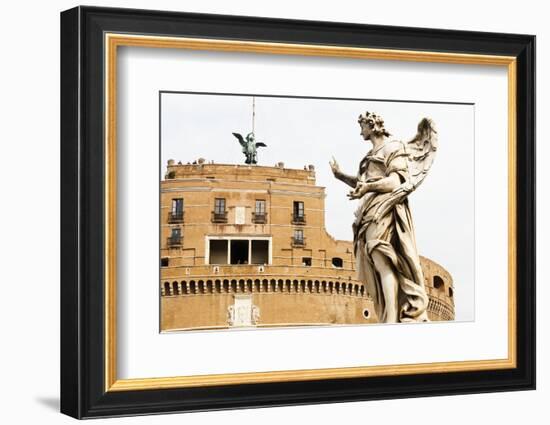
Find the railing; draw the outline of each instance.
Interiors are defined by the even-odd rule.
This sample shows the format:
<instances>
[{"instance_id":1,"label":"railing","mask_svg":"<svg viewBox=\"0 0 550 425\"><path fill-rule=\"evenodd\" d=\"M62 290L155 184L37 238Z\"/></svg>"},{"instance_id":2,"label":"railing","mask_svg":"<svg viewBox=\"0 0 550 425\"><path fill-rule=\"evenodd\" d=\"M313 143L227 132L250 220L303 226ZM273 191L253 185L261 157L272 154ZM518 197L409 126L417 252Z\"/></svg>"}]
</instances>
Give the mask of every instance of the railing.
<instances>
[{"instance_id":1,"label":"railing","mask_svg":"<svg viewBox=\"0 0 550 425\"><path fill-rule=\"evenodd\" d=\"M297 247L301 247L305 246L305 237L298 238L293 236L292 238L291 236L291 245Z\"/></svg>"},{"instance_id":2,"label":"railing","mask_svg":"<svg viewBox=\"0 0 550 425\"><path fill-rule=\"evenodd\" d=\"M341 296L353 297L370 300L363 284L346 280L288 279L282 278L261 279L250 277L239 279L204 279L164 280L160 282L161 295L166 296L247 293L286 293L291 294Z\"/></svg>"},{"instance_id":3,"label":"railing","mask_svg":"<svg viewBox=\"0 0 550 425\"><path fill-rule=\"evenodd\" d=\"M453 306L429 296L429 301L427 311L442 318L442 320L455 320L455 312Z\"/></svg>"},{"instance_id":4,"label":"railing","mask_svg":"<svg viewBox=\"0 0 550 425\"><path fill-rule=\"evenodd\" d=\"M182 244L182 237L180 236L169 236L167 239L167 245L171 247L181 246Z\"/></svg>"},{"instance_id":5,"label":"railing","mask_svg":"<svg viewBox=\"0 0 550 425\"><path fill-rule=\"evenodd\" d=\"M227 223L227 211L221 212L217 212L213 211L212 214L212 222L215 223Z\"/></svg>"},{"instance_id":6,"label":"railing","mask_svg":"<svg viewBox=\"0 0 550 425\"><path fill-rule=\"evenodd\" d=\"M267 221L267 213L265 212L262 213L252 212L252 222L256 224L265 224Z\"/></svg>"},{"instance_id":7,"label":"railing","mask_svg":"<svg viewBox=\"0 0 550 425\"><path fill-rule=\"evenodd\" d=\"M304 214L300 214L292 213L292 224L298 225L302 225L306 224L306 215Z\"/></svg>"},{"instance_id":8,"label":"railing","mask_svg":"<svg viewBox=\"0 0 550 425\"><path fill-rule=\"evenodd\" d=\"M170 211L168 214L168 223L180 223L184 221L184 212L182 211Z\"/></svg>"}]
</instances>

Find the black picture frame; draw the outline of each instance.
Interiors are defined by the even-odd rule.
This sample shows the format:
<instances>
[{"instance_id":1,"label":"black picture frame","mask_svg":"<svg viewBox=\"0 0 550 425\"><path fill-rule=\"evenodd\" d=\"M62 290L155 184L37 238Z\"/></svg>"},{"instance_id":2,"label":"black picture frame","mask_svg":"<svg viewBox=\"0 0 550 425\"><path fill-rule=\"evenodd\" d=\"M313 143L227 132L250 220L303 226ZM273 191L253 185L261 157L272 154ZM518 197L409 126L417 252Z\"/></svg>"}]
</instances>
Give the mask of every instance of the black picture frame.
<instances>
[{"instance_id":1,"label":"black picture frame","mask_svg":"<svg viewBox=\"0 0 550 425\"><path fill-rule=\"evenodd\" d=\"M367 25L123 9L77 7L61 13L61 358L61 413L80 418L307 404L535 389L535 37L530 35L491 33ZM517 327L516 341L517 367L511 369L316 380L113 392L105 390L105 239L105 207L104 94L104 36L106 32L303 44L511 56L516 57L517 69L516 229Z\"/></svg>"}]
</instances>

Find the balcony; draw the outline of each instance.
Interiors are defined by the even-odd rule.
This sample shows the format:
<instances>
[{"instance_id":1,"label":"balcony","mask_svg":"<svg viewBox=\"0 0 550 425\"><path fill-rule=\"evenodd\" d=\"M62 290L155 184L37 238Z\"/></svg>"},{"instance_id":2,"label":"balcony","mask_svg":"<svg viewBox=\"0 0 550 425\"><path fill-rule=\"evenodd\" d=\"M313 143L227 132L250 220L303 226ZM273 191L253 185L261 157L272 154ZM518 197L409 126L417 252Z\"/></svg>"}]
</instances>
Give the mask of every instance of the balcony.
<instances>
[{"instance_id":1,"label":"balcony","mask_svg":"<svg viewBox=\"0 0 550 425\"><path fill-rule=\"evenodd\" d=\"M182 211L170 211L168 214L168 223L182 223L184 220L184 212Z\"/></svg>"},{"instance_id":2,"label":"balcony","mask_svg":"<svg viewBox=\"0 0 550 425\"><path fill-rule=\"evenodd\" d=\"M182 245L183 238L181 237L183 236L169 236L167 239L167 243L168 247L178 247Z\"/></svg>"},{"instance_id":3,"label":"balcony","mask_svg":"<svg viewBox=\"0 0 550 425\"><path fill-rule=\"evenodd\" d=\"M227 223L228 219L227 218L227 211L219 212L213 211L211 221L212 219L212 223Z\"/></svg>"},{"instance_id":4,"label":"balcony","mask_svg":"<svg viewBox=\"0 0 550 425\"><path fill-rule=\"evenodd\" d=\"M267 222L267 213L265 212L262 213L252 212L252 222L256 224L266 224Z\"/></svg>"},{"instance_id":5,"label":"balcony","mask_svg":"<svg viewBox=\"0 0 550 425\"><path fill-rule=\"evenodd\" d=\"M293 236L292 238L291 236L291 245L294 247L303 247L306 245L305 240L306 238L303 237L299 238Z\"/></svg>"},{"instance_id":6,"label":"balcony","mask_svg":"<svg viewBox=\"0 0 550 425\"><path fill-rule=\"evenodd\" d=\"M306 215L304 214L297 214L293 213L292 216L292 220L291 220L293 225L305 225L306 223Z\"/></svg>"}]
</instances>

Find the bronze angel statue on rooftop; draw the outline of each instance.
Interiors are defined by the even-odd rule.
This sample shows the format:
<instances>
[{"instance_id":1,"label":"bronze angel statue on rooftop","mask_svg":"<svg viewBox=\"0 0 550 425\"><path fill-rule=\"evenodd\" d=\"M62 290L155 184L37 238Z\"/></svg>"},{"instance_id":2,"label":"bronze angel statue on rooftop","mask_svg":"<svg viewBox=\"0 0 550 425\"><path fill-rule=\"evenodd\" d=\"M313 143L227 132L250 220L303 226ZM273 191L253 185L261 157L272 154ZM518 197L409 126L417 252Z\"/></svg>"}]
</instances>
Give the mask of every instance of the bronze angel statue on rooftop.
<instances>
[{"instance_id":1,"label":"bronze angel statue on rooftop","mask_svg":"<svg viewBox=\"0 0 550 425\"><path fill-rule=\"evenodd\" d=\"M232 133L238 140L242 147L242 153L246 156L245 163L248 164L257 164L257 147L267 147L267 145L262 142L256 142L255 137L253 132L250 132L244 139L240 133Z\"/></svg>"},{"instance_id":2,"label":"bronze angel statue on rooftop","mask_svg":"<svg viewBox=\"0 0 550 425\"><path fill-rule=\"evenodd\" d=\"M428 322L427 312L428 300L424 284L424 279L417 250L413 223L407 197L422 183L432 165L437 149L437 134L433 121L424 117L418 125L416 136L407 143L388 139L390 133L385 129L383 117L371 112L367 112L358 119L363 139L372 143L372 148L360 162L357 176L344 175L334 157L330 164L334 176L351 187L348 198L361 200L353 223L354 239L354 248L357 266L358 278L365 283L368 292L375 304L379 320L386 323L405 322Z\"/></svg>"}]
</instances>

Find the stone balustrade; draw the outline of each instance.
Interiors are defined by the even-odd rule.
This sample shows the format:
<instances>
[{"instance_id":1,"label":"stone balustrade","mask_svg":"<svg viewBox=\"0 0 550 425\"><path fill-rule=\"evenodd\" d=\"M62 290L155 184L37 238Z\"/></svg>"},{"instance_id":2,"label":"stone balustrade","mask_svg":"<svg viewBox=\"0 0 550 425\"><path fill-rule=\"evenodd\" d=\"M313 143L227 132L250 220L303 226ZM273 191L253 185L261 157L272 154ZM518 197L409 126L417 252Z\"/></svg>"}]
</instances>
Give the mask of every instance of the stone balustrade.
<instances>
[{"instance_id":1,"label":"stone balustrade","mask_svg":"<svg viewBox=\"0 0 550 425\"><path fill-rule=\"evenodd\" d=\"M291 293L295 294L302 293L306 294L343 295L368 298L364 285L357 283L345 281L333 280L289 279L281 277L280 278L262 279L253 278L243 279L193 279L166 281L161 281L161 295L165 297L172 296L251 293Z\"/></svg>"}]
</instances>

